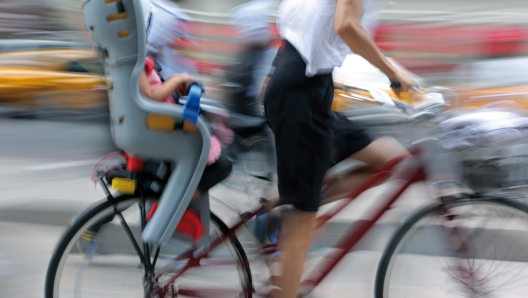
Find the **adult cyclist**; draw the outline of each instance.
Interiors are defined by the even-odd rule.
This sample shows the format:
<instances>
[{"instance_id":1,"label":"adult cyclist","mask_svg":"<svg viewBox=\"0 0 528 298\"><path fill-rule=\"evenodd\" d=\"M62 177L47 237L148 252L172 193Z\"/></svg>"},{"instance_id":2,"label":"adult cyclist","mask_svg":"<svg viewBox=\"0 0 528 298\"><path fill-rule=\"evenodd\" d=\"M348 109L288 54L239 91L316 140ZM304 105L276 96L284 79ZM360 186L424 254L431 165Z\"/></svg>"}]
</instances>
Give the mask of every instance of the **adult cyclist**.
<instances>
[{"instance_id":1,"label":"adult cyclist","mask_svg":"<svg viewBox=\"0 0 528 298\"><path fill-rule=\"evenodd\" d=\"M378 68L388 77L397 93L410 90L414 83L411 78L394 67L375 44L361 23L362 18L372 3L368 0L283 0L278 11L278 23L281 36L285 41L285 46L278 52L274 62L275 66L265 93L265 114L275 135L278 175L278 185L281 205L293 205L291 214L285 217L278 247L282 255L280 259L280 268L286 268L274 282L279 290L273 292L273 297L294 298L297 294L306 253L312 241L317 210L321 203L321 191L324 177L329 166L333 139L332 132L335 116L331 109L333 94L332 70L343 63L345 57L352 51L361 56ZM376 165L383 161L379 153L384 152L378 143L373 142L364 147L356 145L354 157L371 165Z\"/></svg>"}]
</instances>

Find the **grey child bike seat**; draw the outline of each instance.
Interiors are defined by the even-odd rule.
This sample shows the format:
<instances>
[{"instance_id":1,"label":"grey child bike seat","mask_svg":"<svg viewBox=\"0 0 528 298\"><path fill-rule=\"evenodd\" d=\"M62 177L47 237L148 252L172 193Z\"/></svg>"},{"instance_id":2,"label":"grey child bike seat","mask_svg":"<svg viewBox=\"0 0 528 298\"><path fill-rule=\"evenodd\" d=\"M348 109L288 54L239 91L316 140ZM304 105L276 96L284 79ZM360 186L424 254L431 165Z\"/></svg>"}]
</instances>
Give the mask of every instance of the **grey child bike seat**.
<instances>
[{"instance_id":1,"label":"grey child bike seat","mask_svg":"<svg viewBox=\"0 0 528 298\"><path fill-rule=\"evenodd\" d=\"M139 90L140 75L143 70L146 56L146 29L140 0L86 0L83 4L83 8L86 27L93 40L104 53L105 73L108 81L111 128L113 140L116 146L132 156L148 159L160 159L173 161L175 167L161 196L159 207L142 234L142 240L146 243L161 245L167 244L189 204L205 168L210 146L210 134L208 125L202 116L198 117L195 133L184 132L182 128L175 124L181 123L184 110L184 106L155 102L143 96ZM205 231L208 231L209 213L209 203L207 194L192 204L199 210ZM200 243L207 241L208 233L204 233Z\"/></svg>"}]
</instances>

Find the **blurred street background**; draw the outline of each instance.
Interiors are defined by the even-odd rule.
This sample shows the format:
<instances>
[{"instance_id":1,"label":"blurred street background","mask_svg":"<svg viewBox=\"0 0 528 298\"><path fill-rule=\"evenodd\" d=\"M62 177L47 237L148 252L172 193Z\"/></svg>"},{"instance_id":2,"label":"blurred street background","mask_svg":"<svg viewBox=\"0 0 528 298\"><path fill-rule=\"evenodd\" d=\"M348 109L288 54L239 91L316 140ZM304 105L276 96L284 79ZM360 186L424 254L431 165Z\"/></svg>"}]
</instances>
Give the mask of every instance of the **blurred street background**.
<instances>
[{"instance_id":1,"label":"blurred street background","mask_svg":"<svg viewBox=\"0 0 528 298\"><path fill-rule=\"evenodd\" d=\"M2 182L0 189L0 297L27 298L42 297L45 273L52 252L60 237L76 215L90 205L104 197L104 193L89 180L92 168L103 155L116 150L110 135L107 86L102 62L85 30L80 0L0 0L0 175ZM436 1L414 0L384 1L377 14L378 22L373 31L376 42L392 59L413 74L425 87L446 86L456 95L451 100L452 107L471 111L496 102L513 102L521 115L528 106L528 0L448 0ZM229 103L229 94L225 88L226 76L242 48L242 42L229 15L229 11L247 0L188 0L172 1L156 0L167 5L177 5L188 21L187 43L174 43L173 52L191 61L196 67L196 75L205 85L207 98ZM329 282L339 285L323 287L321 297L346 297L355 288L358 297L372 297L373 278L379 257L392 230L409 212L427 201L418 185L406 194L405 198L384 222L389 228L376 231L353 252L338 275L332 275ZM367 210L370 203L366 198L384 188L377 188L363 197L356 206L332 222L322 241L329 245L351 223L361 219L361 210ZM353 62L334 73L335 83L360 82L370 88L380 82L375 69L358 67ZM212 192L217 200L227 197L243 206L249 206L247 194L220 186ZM281 44L274 21L279 0L267 19L275 48ZM231 210L215 202L213 206L227 222L243 210ZM336 91L335 109L350 108ZM382 77L380 91L386 91L388 86Z\"/></svg>"}]
</instances>

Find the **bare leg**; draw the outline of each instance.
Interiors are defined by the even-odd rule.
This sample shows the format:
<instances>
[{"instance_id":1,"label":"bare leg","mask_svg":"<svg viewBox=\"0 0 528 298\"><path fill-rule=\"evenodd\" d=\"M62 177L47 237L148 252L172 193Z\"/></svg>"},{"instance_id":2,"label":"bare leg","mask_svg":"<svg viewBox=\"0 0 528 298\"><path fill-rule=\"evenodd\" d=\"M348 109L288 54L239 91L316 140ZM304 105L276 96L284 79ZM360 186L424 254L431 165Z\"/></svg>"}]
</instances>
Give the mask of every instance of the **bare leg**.
<instances>
[{"instance_id":1,"label":"bare leg","mask_svg":"<svg viewBox=\"0 0 528 298\"><path fill-rule=\"evenodd\" d=\"M375 173L377 169L371 166L365 166L349 172L339 177L326 184L327 186L326 190L322 192L321 199L321 206L328 204L341 199L360 186L366 181ZM379 185L386 181L387 179L379 181L375 186Z\"/></svg>"},{"instance_id":2,"label":"bare leg","mask_svg":"<svg viewBox=\"0 0 528 298\"><path fill-rule=\"evenodd\" d=\"M315 230L316 218L316 213L310 213L294 210L292 214L284 217L282 233L278 249L282 254L280 261L280 269L283 273L286 269L289 273L279 277L273 278L273 283L281 289L274 292L272 297L277 298L296 298L299 287L299 281L302 275L302 271L305 257L307 251L310 247ZM380 138L362 150L351 156L350 158L364 162L368 165L341 176L337 177L327 177L325 181L332 181L330 186L326 190L322 197L322 204L326 204L341 198L346 194L352 191L367 180L375 171L397 156L405 155L409 154L394 138ZM273 208L279 200L275 198L266 203L268 208Z\"/></svg>"},{"instance_id":3,"label":"bare leg","mask_svg":"<svg viewBox=\"0 0 528 298\"><path fill-rule=\"evenodd\" d=\"M353 191L361 185L373 175L378 170L391 160L399 156L409 155L409 153L396 139L389 137L383 137L374 141L369 145L363 149L348 158L358 160L368 165L339 176L327 176L324 181L330 181L322 195L321 202L321 206L343 198L346 195ZM379 185L385 182L389 177L388 175L385 180L380 180L375 186Z\"/></svg>"},{"instance_id":4,"label":"bare leg","mask_svg":"<svg viewBox=\"0 0 528 298\"><path fill-rule=\"evenodd\" d=\"M356 153L350 156L349 159L354 159L365 163L378 169L382 167L390 161L395 158L401 156L406 156L410 154L397 140L391 137L382 137L375 140L369 145L363 149Z\"/></svg>"},{"instance_id":5,"label":"bare leg","mask_svg":"<svg viewBox=\"0 0 528 298\"><path fill-rule=\"evenodd\" d=\"M325 189L322 194L321 201L321 206L343 198L346 195L353 191L367 180L378 170L391 160L397 157L402 156L409 155L409 153L398 141L391 137L383 137L374 141L369 145L363 149L348 158L357 160L365 163L367 165L337 176L333 175L328 175L323 183L325 185ZM275 197L266 202L264 205L267 210L273 209L279 203L279 198ZM387 179L379 181L375 186L379 185L386 181L389 177Z\"/></svg>"},{"instance_id":6,"label":"bare leg","mask_svg":"<svg viewBox=\"0 0 528 298\"><path fill-rule=\"evenodd\" d=\"M304 212L295 209L292 213L284 217L283 228L281 234L281 238L278 249L282 254L279 260L281 272L288 271L288 273L274 279L275 285L281 289L274 292L273 298L296 298L299 287L299 282L302 275L304 262L307 251L310 247L313 236L316 216L316 212Z\"/></svg>"}]
</instances>

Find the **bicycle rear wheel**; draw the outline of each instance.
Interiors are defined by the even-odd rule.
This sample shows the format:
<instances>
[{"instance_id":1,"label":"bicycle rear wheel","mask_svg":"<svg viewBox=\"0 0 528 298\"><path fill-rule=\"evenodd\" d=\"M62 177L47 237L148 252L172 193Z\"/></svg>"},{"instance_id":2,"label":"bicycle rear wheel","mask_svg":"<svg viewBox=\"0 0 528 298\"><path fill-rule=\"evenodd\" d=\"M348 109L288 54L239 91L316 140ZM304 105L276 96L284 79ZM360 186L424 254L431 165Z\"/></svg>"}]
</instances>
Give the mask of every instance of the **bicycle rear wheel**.
<instances>
[{"instance_id":1,"label":"bicycle rear wheel","mask_svg":"<svg viewBox=\"0 0 528 298\"><path fill-rule=\"evenodd\" d=\"M246 255L236 237L227 239L196 266L189 269L172 283L168 291L154 295L146 289L145 274L145 264L141 261L125 228L114 215L114 205L106 200L99 203L78 217L75 223L68 229L56 248L49 265L45 283L45 298L128 297L252 297L251 274ZM160 284L168 280L189 261L181 256L192 247L189 243L173 236L168 245L162 248L157 259L154 280ZM143 245L141 241L141 221L139 205L142 199L131 196L122 196L115 199L115 205L122 214L136 241L144 253ZM215 237L226 234L228 228L212 213L210 227L210 236ZM158 274L158 270L169 265L171 270L163 274ZM155 250L151 248L150 257L154 261ZM204 292L199 289L210 289Z\"/></svg>"},{"instance_id":2,"label":"bicycle rear wheel","mask_svg":"<svg viewBox=\"0 0 528 298\"><path fill-rule=\"evenodd\" d=\"M454 199L445 205L440 201L420 210L410 217L392 238L379 264L375 287L375 298L452 297L525 297L528 292L528 206L514 200L499 198L479 198Z\"/></svg>"}]
</instances>

